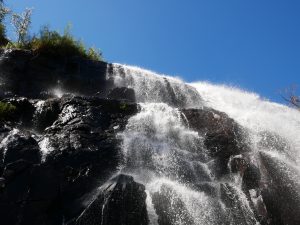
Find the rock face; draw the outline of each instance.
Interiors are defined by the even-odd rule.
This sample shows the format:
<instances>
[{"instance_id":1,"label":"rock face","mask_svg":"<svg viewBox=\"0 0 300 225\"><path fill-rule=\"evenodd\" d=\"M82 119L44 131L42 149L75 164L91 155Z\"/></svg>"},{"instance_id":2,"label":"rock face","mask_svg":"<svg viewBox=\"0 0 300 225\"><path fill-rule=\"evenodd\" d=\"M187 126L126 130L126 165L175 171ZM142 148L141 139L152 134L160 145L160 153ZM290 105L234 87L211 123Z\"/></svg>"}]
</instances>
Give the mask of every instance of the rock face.
<instances>
[{"instance_id":1,"label":"rock face","mask_svg":"<svg viewBox=\"0 0 300 225\"><path fill-rule=\"evenodd\" d=\"M22 101L27 103L16 106L20 112L11 122L1 123L0 131L1 141L0 147L1 165L0 210L2 224L62 224L62 221L68 222L79 216L87 206L91 194L104 183L116 172L121 162L120 140L116 137L116 133L125 128L127 119L138 111L136 104L93 97L83 97L65 96L59 99L49 99L45 101L33 101L23 98L4 99L5 101L15 103ZM115 181L117 183L112 195L114 199L132 200L131 208L125 208L123 212L113 211L118 204L114 202L114 206L109 208L111 217L116 212L120 213L120 220L128 221L123 224L147 224L147 215L145 207L145 194L143 186L134 182L131 177L121 176ZM139 217L132 215L133 218L125 218L121 216L129 216L134 213L138 213ZM119 190L125 182L128 189L124 190ZM79 222L85 224L82 217ZM26 110L31 107L36 110ZM114 224L119 224L117 219Z\"/></svg>"},{"instance_id":2,"label":"rock face","mask_svg":"<svg viewBox=\"0 0 300 225\"><path fill-rule=\"evenodd\" d=\"M300 225L299 174L289 166L266 152L271 151L278 153L286 152L290 147L286 140L270 132L260 132L261 139L257 144L257 148L263 151L254 155L250 145L248 132L226 114L207 107L185 109L188 96L176 93L186 86L178 84L174 86L167 77L144 81L145 85L151 85L161 79L166 89L162 91L149 88L165 95L169 105L160 102L137 104L134 86L118 87L114 85L112 64L76 58L55 59L21 50L0 51L0 101L14 106L7 117L0 119L0 224L7 225L143 225L151 224L168 225L229 224ZM192 91L192 99L200 97ZM124 69L121 76L127 76ZM166 158L163 151L168 153Z\"/></svg>"},{"instance_id":3,"label":"rock face","mask_svg":"<svg viewBox=\"0 0 300 225\"><path fill-rule=\"evenodd\" d=\"M70 58L59 59L41 55L37 55L30 51L18 50L0 50L0 51L1 56L0 65L0 86L1 94L10 93L28 97L43 97L42 93L47 96L47 93L52 94L53 90L58 89L64 92L78 93L88 95L94 94L100 90L104 92L112 85L106 81L106 75L107 63L98 61L94 61L78 58Z\"/></svg>"}]
</instances>

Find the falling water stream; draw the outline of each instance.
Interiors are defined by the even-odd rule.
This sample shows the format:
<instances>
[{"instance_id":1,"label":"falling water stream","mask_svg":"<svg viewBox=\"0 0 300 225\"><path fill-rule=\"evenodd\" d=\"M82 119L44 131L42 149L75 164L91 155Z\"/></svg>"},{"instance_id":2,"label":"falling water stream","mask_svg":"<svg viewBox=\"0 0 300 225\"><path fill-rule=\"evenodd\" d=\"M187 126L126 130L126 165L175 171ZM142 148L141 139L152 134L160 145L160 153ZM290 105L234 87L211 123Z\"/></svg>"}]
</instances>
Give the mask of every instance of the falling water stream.
<instances>
[{"instance_id":1,"label":"falling water stream","mask_svg":"<svg viewBox=\"0 0 300 225\"><path fill-rule=\"evenodd\" d=\"M201 108L205 106L224 112L242 126L248 135L251 145L251 151L249 155L254 164L260 167L259 157L261 152L272 161L273 168L278 168L278 173L294 186L295 199L299 198L300 192L299 168L300 162L300 115L298 111L279 104L262 100L258 95L227 86L215 85L203 82L187 84L176 78L158 74L135 67L117 64L113 64L113 77L115 86L133 88L140 108L139 113L130 118L124 131L118 135L123 141L124 163L121 172L133 175L135 179L145 185L147 194L147 201L150 224L158 224L158 218L157 211L162 210L167 214L172 224L180 225L237 224L259 224L241 186L241 177L237 174L231 174L225 178L217 179L214 175L213 169L210 165L211 159L203 143L204 137L190 129L179 108ZM221 192L232 200L232 207L228 207L224 203ZM203 187L207 187L210 191L203 191Z\"/></svg>"}]
</instances>

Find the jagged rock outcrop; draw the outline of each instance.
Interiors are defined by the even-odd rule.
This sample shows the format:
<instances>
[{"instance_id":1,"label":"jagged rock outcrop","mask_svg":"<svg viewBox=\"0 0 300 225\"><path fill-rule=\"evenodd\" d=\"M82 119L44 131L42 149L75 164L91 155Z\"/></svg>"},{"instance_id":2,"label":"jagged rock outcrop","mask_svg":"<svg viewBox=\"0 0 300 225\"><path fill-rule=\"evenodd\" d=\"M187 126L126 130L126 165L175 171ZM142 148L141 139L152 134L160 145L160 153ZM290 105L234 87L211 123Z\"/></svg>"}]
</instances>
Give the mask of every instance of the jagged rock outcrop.
<instances>
[{"instance_id":1,"label":"jagged rock outcrop","mask_svg":"<svg viewBox=\"0 0 300 225\"><path fill-rule=\"evenodd\" d=\"M95 189L100 186L115 173L121 162L120 140L116 137L116 133L124 129L127 119L138 111L136 104L93 97L85 97L65 96L59 99L51 99L44 101L33 101L22 98L5 99L5 101L13 103L26 102L26 104L16 104L19 113L10 122L1 123L0 136L1 134L0 149L2 165L1 179L0 202L1 219L4 224L62 224L63 219L66 222L77 216L87 207L86 203ZM129 183L133 183L133 179L127 178Z\"/></svg>"}]
</instances>

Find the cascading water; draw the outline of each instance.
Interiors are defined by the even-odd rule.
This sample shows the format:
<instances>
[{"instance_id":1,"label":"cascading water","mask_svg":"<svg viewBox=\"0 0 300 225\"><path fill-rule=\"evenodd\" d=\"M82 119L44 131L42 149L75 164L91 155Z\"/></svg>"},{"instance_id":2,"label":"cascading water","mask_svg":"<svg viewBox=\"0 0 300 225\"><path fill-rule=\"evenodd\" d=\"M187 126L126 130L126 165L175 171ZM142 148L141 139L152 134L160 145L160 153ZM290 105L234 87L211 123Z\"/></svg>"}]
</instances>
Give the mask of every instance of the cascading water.
<instances>
[{"instance_id":1,"label":"cascading water","mask_svg":"<svg viewBox=\"0 0 300 225\"><path fill-rule=\"evenodd\" d=\"M162 76L149 71L134 67L113 64L113 73L109 76L114 79L115 86L133 88L140 107L139 113L129 119L126 130L119 134L123 141L124 162L121 172L133 175L135 179L146 186L148 196L147 201L150 224L182 224L186 225L219 224L271 224L275 222L261 219L266 213L266 207L262 199L260 191L255 190L246 191L241 183L243 169L238 173L230 173L221 177L215 177L215 167L211 166L213 159L204 143L204 135L190 129L186 118L179 108L198 108L209 107L226 113L244 128L250 143L250 150L247 154L249 161L261 170L262 182L273 182L277 191L283 189L287 184L291 193L283 193L284 198L290 199L289 194L293 194L292 204L294 208L300 209L300 184L299 180L300 148L300 112L281 105L261 100L257 95L229 87L214 85L203 82L187 84L178 79L162 75ZM245 156L235 155L230 158L228 166L233 160ZM286 219L291 224L298 219ZM287 215L282 213L281 217Z\"/></svg>"},{"instance_id":2,"label":"cascading water","mask_svg":"<svg viewBox=\"0 0 300 225\"><path fill-rule=\"evenodd\" d=\"M164 103L140 103L141 110L140 113L130 119L126 129L121 135L124 141L123 148L126 162L123 171L134 175L136 179L145 184L147 189L152 197L153 201L157 201L161 197L170 198L170 201L183 201L182 208L178 209L176 205L171 204L171 210L176 211L175 216L172 222L175 224L216 224L219 218L215 218L214 211L218 202L203 193L189 189L188 185L196 185L202 181L209 182L212 180L209 169L205 163L208 161L206 150L203 146L202 139L196 132L190 130L185 127L181 118L179 110L171 107ZM151 221L153 225L156 221Z\"/></svg>"},{"instance_id":3,"label":"cascading water","mask_svg":"<svg viewBox=\"0 0 300 225\"><path fill-rule=\"evenodd\" d=\"M113 64L113 74L114 84L119 87L124 87L133 88L136 94L137 102L153 102L158 103L163 102L173 106L187 107L191 107L198 106L202 100L199 94L196 89L186 84L177 78L171 77L164 75L159 75L153 72L148 70L144 70L137 67L128 66L124 66L119 64Z\"/></svg>"},{"instance_id":4,"label":"cascading water","mask_svg":"<svg viewBox=\"0 0 300 225\"><path fill-rule=\"evenodd\" d=\"M249 129L249 131L253 134L252 139L254 145L254 150L259 148L258 143L266 138L266 132L275 137L272 141L274 151L281 138L281 142L286 142L282 153L287 154L295 161L296 165L300 165L300 120L299 111L279 104L263 100L256 94L243 91L236 88L220 85L215 85L204 82L199 82L190 84L197 89L200 94L205 100L205 104L208 106L226 113L233 118L243 126Z\"/></svg>"}]
</instances>

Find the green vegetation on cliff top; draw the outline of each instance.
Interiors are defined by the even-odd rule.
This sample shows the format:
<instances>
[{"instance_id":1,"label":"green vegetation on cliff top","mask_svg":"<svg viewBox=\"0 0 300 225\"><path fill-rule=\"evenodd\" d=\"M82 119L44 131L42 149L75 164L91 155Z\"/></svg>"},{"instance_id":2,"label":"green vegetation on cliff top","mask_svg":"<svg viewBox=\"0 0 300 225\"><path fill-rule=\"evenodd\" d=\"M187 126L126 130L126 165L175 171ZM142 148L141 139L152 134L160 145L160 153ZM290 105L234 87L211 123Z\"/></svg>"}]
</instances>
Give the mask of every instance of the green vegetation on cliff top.
<instances>
[{"instance_id":1,"label":"green vegetation on cliff top","mask_svg":"<svg viewBox=\"0 0 300 225\"><path fill-rule=\"evenodd\" d=\"M46 26L41 29L39 35L29 35L29 27L31 23L31 9L26 9L22 14L18 14L12 13L12 11L4 6L4 5L0 0L0 48L16 49L20 49L31 50L36 53L54 57L71 57L76 56L92 60L103 61L102 54L98 49L94 48L86 48L82 41L76 39L71 35L70 30L70 26L67 26L64 33L62 34L56 31L51 30ZM6 37L5 30L4 19L9 15L11 16L12 24L15 30L17 37L17 41L10 40Z\"/></svg>"}]
</instances>

